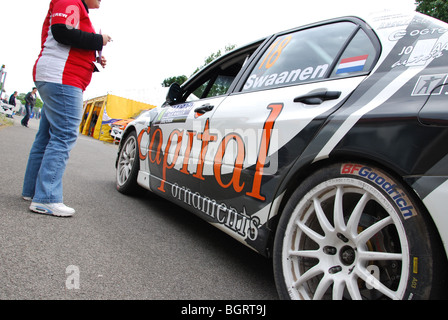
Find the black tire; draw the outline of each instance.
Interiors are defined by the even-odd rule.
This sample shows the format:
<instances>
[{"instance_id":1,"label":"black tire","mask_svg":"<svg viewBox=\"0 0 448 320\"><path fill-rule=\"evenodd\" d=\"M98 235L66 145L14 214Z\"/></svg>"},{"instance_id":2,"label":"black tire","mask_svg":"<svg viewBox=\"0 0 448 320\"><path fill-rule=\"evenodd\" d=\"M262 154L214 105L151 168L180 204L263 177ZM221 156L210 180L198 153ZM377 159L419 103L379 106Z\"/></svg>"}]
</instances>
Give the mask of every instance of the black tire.
<instances>
[{"instance_id":1,"label":"black tire","mask_svg":"<svg viewBox=\"0 0 448 320\"><path fill-rule=\"evenodd\" d=\"M273 257L275 280L280 299L427 299L442 298L443 288L446 284L446 256L432 221L414 198L414 194L405 187L398 179L378 168L358 163L338 163L319 170L304 181L289 198L279 222L275 238Z\"/></svg>"},{"instance_id":2,"label":"black tire","mask_svg":"<svg viewBox=\"0 0 448 320\"><path fill-rule=\"evenodd\" d=\"M137 178L139 170L139 155L137 137L135 131L131 131L126 137L119 152L116 171L116 184L117 190L121 193L128 195L136 195L140 193L142 189L137 182Z\"/></svg>"}]
</instances>

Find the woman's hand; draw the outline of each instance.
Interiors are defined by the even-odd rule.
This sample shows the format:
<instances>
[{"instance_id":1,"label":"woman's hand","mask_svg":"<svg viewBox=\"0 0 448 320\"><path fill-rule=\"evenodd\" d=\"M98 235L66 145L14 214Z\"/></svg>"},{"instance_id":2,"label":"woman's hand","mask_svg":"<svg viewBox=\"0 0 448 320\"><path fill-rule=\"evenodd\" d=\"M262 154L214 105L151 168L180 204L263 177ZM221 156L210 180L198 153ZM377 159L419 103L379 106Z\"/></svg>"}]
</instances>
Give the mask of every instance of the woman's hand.
<instances>
[{"instance_id":1,"label":"woman's hand","mask_svg":"<svg viewBox=\"0 0 448 320\"><path fill-rule=\"evenodd\" d=\"M101 56L101 61L99 61L99 62L103 68L105 68L107 63L107 61L104 56Z\"/></svg>"},{"instance_id":2,"label":"woman's hand","mask_svg":"<svg viewBox=\"0 0 448 320\"><path fill-rule=\"evenodd\" d=\"M112 39L109 35L105 34L102 34L103 40L103 46L106 46L108 42L112 41Z\"/></svg>"}]
</instances>

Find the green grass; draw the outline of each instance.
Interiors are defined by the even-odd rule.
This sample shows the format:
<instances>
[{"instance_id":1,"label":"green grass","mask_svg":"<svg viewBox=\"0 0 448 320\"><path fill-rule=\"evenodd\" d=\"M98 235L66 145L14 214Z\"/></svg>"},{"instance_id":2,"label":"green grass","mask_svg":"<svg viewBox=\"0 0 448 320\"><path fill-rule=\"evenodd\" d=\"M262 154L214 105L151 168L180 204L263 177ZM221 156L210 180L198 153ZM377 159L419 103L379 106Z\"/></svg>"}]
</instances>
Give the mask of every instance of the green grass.
<instances>
[{"instance_id":1,"label":"green grass","mask_svg":"<svg viewBox=\"0 0 448 320\"><path fill-rule=\"evenodd\" d=\"M6 126L10 126L13 125L13 120L9 118L7 118L4 114L0 114L0 127Z\"/></svg>"}]
</instances>

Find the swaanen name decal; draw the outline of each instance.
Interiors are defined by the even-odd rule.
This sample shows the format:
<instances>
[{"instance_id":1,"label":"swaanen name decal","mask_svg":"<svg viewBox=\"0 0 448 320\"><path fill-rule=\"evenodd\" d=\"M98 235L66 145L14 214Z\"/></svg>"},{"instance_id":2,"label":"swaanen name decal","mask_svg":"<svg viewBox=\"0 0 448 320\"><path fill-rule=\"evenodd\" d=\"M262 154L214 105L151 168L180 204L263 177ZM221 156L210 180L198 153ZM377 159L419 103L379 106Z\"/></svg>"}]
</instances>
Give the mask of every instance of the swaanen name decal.
<instances>
[{"instance_id":1,"label":"swaanen name decal","mask_svg":"<svg viewBox=\"0 0 448 320\"><path fill-rule=\"evenodd\" d=\"M143 155L141 148L139 151L139 156L141 160L149 159L150 163L157 165L162 167L162 177L160 177L160 185L157 189L161 192L166 192L165 185L168 171L173 170L180 155L184 156L182 167L179 172L193 177L200 180L206 180L203 174L204 170L205 157L210 143L217 143L216 153L213 158L213 176L217 183L224 189L231 188L238 193L244 192L248 196L262 201L266 200L265 196L261 194L261 182L269 150L274 125L283 108L283 104L270 104L267 108L270 112L263 126L262 134L255 167L255 173L252 181L252 185L247 184L241 180L241 176L245 154L246 147L243 138L238 134L234 132L229 133L224 136L221 141L218 141L217 135L210 132L210 119L206 120L202 132L198 132L190 130L182 130L176 129L171 132L162 154L163 142L163 133L161 128L155 128L151 133L149 141L149 152ZM225 181L221 173L224 156L230 141L233 141L237 149L235 153L235 160L232 172L229 175L231 180ZM191 155L194 139L201 141L201 147L198 154ZM192 156L198 160L194 173L188 170L188 165ZM140 132L138 138L140 146L144 134L150 134L151 126L147 129ZM185 137L188 139L182 151L182 141Z\"/></svg>"},{"instance_id":2,"label":"swaanen name decal","mask_svg":"<svg viewBox=\"0 0 448 320\"><path fill-rule=\"evenodd\" d=\"M303 69L298 69L289 71L285 71L280 73L275 73L268 75L259 76L255 75L251 75L246 82L243 89L244 90L263 88L271 86L283 84L294 83L298 81L303 81L316 79L324 77L329 66L328 64L324 64L316 67L307 67Z\"/></svg>"}]
</instances>

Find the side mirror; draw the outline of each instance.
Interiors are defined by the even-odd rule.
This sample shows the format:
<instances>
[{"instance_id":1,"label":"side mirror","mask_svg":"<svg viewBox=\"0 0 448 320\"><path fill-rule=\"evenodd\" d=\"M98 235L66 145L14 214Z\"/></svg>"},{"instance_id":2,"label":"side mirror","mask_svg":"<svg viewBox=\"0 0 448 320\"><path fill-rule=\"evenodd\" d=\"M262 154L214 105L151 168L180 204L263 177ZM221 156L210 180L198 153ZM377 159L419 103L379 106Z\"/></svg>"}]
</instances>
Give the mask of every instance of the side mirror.
<instances>
[{"instance_id":1,"label":"side mirror","mask_svg":"<svg viewBox=\"0 0 448 320\"><path fill-rule=\"evenodd\" d=\"M166 103L168 103L170 105L177 104L179 101L182 95L182 90L179 84L177 83L173 83L170 87L167 94L166 99Z\"/></svg>"}]
</instances>

